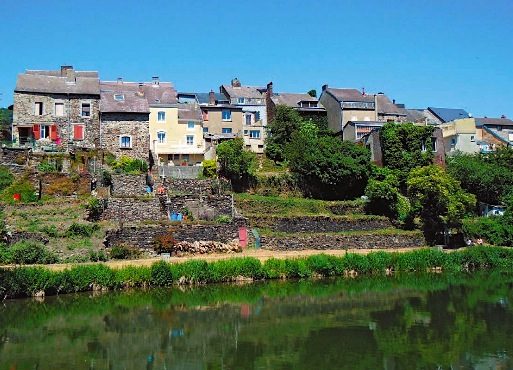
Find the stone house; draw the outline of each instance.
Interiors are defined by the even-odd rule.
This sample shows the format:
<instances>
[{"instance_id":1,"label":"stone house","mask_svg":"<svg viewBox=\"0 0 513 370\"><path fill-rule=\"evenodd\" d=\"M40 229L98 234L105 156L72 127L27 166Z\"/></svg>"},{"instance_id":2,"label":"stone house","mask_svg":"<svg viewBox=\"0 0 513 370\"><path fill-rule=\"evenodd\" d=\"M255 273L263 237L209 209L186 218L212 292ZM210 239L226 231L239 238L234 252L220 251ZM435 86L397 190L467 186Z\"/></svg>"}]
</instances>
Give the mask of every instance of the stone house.
<instances>
[{"instance_id":1,"label":"stone house","mask_svg":"<svg viewBox=\"0 0 513 370\"><path fill-rule=\"evenodd\" d=\"M225 95L228 100L230 105L241 107L243 112L243 120L244 140L246 148L258 154L263 154L266 133L265 129L267 125L266 92L266 87L247 86L243 86L237 78L233 78L230 85L220 85L220 92ZM231 121L235 118L227 117L223 117L227 121Z\"/></svg>"},{"instance_id":2,"label":"stone house","mask_svg":"<svg viewBox=\"0 0 513 370\"><path fill-rule=\"evenodd\" d=\"M125 89L123 83L111 82L100 82L101 96L100 107L101 115L100 119L101 131L101 148L107 150L118 157L124 156L145 161L149 159L150 142L149 137L149 121L150 109L144 91L142 90L135 92L131 89Z\"/></svg>"},{"instance_id":3,"label":"stone house","mask_svg":"<svg viewBox=\"0 0 513 370\"><path fill-rule=\"evenodd\" d=\"M500 146L513 146L513 121L507 118L504 115L500 118L490 118L486 117L480 118L475 118L475 122L478 140L480 141L481 151L491 151Z\"/></svg>"},{"instance_id":4,"label":"stone house","mask_svg":"<svg viewBox=\"0 0 513 370\"><path fill-rule=\"evenodd\" d=\"M273 88L273 83L271 82L267 84L266 102L267 112L267 119L270 123L274 118L276 110L276 106L283 105L292 108L298 112L300 116L307 120L316 116L325 117L327 116L326 109L321 105L316 97L313 97L306 93L274 93Z\"/></svg>"},{"instance_id":5,"label":"stone house","mask_svg":"<svg viewBox=\"0 0 513 370\"><path fill-rule=\"evenodd\" d=\"M18 74L14 95L12 137L14 144L18 146L33 146L37 151L40 147L37 143L45 143L46 147L53 146L60 146L64 149L68 150L73 147L84 148L98 148L100 144L99 114L100 98L100 90L98 72L94 71L75 71L72 66L61 66L60 71L47 71L27 70L24 74Z\"/></svg>"}]
</instances>

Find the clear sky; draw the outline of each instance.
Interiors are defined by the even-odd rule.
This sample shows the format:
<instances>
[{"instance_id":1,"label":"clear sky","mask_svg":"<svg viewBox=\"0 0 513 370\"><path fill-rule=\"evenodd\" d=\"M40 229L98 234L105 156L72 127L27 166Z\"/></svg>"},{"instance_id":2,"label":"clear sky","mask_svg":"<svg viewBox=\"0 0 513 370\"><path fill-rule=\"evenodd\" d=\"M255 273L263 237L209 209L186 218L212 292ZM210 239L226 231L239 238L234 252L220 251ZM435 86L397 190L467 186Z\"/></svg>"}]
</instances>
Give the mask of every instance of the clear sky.
<instances>
[{"instance_id":1,"label":"clear sky","mask_svg":"<svg viewBox=\"0 0 513 370\"><path fill-rule=\"evenodd\" d=\"M408 108L447 107L464 109L476 116L500 117L503 113L513 119L513 0L368 0L364 1L324 0L208 0L203 1L101 0L80 1L42 0L0 0L0 37L2 44L0 57L0 108L12 104L16 76L28 69L55 70L67 63L79 70L98 70L101 80L150 81L152 76L159 76L162 81L172 81L179 92L199 92L218 91L221 84L228 84L235 76L245 85L263 86L273 80L275 92L305 92L315 88L319 96L323 83L332 87L365 89L370 93L383 92Z\"/></svg>"}]
</instances>

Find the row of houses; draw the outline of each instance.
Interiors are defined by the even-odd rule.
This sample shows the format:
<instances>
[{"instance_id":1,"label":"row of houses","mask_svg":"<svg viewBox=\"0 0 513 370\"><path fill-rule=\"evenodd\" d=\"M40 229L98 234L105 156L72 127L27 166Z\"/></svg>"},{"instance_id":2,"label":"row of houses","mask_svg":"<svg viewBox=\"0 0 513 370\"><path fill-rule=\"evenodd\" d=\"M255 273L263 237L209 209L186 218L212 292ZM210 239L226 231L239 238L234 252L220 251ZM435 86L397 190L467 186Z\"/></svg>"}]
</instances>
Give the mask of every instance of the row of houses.
<instances>
[{"instance_id":1,"label":"row of houses","mask_svg":"<svg viewBox=\"0 0 513 370\"><path fill-rule=\"evenodd\" d=\"M505 118L473 118L464 110L443 108L407 109L382 93L369 94L364 90L331 88L324 84L319 100L314 93L274 93L272 81L264 86L245 86L235 77L230 84L219 86L219 92L178 92L171 82L161 82L157 76L148 82L128 82L119 77L116 81L102 81L97 71L77 71L71 66L63 66L57 71L28 70L18 76L14 93L12 139L14 146L30 146L37 150L103 149L117 155L153 161L160 165L175 166L200 164L205 159L215 158L215 149L220 141L242 136L247 149L263 154L267 123L273 120L277 105L285 105L294 108L305 118L316 116L326 117L330 129L345 140L358 141L387 122L413 122L420 125L437 125L442 130L445 152L461 151L468 152L488 151L499 145L510 145L513 141L513 122Z\"/></svg>"}]
</instances>

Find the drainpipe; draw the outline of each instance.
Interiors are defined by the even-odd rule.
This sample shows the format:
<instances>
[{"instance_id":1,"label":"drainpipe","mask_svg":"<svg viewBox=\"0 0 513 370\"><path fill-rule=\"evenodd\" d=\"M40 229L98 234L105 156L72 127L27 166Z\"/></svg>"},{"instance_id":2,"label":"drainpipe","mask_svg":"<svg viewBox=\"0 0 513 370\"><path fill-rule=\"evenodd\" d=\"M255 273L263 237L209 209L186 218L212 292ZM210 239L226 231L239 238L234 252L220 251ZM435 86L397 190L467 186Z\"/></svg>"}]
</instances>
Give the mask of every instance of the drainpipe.
<instances>
[{"instance_id":1,"label":"drainpipe","mask_svg":"<svg viewBox=\"0 0 513 370\"><path fill-rule=\"evenodd\" d=\"M70 148L71 143L72 145L71 133L71 129L70 114L71 106L69 93L67 93L67 101L66 112L67 116L68 134L68 138L67 142L68 152Z\"/></svg>"}]
</instances>

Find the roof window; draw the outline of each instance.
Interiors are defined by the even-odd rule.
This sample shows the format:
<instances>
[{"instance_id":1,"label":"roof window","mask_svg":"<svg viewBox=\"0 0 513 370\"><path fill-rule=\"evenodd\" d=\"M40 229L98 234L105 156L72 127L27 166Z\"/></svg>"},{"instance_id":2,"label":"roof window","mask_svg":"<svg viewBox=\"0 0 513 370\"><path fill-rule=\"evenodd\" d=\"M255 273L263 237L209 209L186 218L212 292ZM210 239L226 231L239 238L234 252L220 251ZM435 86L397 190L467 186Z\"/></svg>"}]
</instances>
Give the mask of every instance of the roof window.
<instances>
[{"instance_id":1,"label":"roof window","mask_svg":"<svg viewBox=\"0 0 513 370\"><path fill-rule=\"evenodd\" d=\"M125 100L124 97L124 95L122 94L115 94L114 96L114 100L121 101Z\"/></svg>"}]
</instances>

